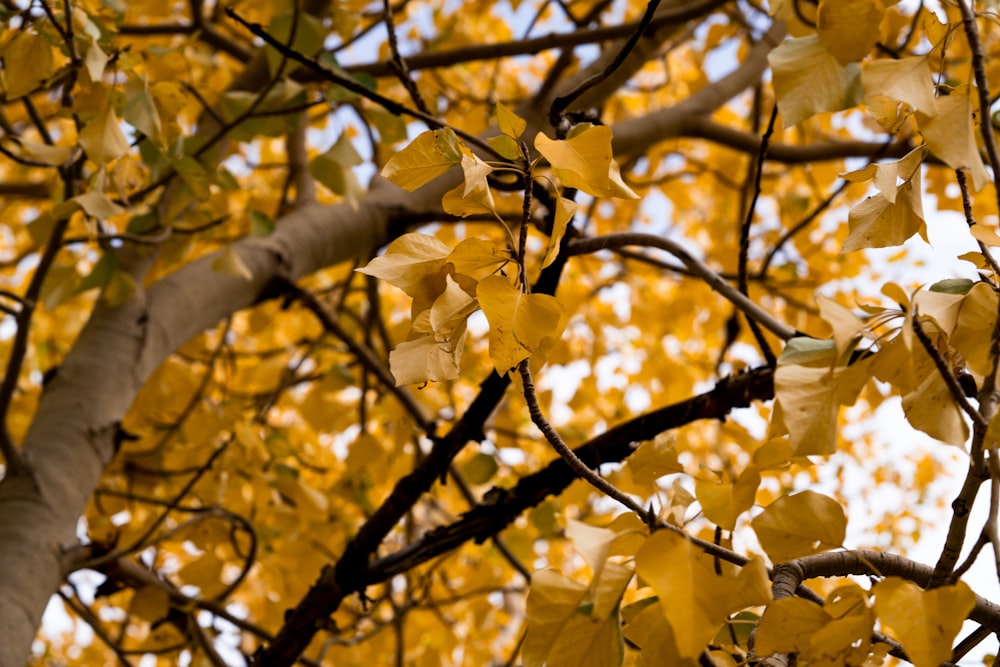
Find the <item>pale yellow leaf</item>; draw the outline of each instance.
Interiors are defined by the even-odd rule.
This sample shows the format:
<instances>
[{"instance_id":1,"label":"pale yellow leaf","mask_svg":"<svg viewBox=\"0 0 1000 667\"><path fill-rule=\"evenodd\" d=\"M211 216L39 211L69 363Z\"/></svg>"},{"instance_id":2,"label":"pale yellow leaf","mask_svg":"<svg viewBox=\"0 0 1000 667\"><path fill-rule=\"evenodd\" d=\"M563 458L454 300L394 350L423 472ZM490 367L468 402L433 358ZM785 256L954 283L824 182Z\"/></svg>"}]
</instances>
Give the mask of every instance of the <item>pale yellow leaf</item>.
<instances>
[{"instance_id":1,"label":"pale yellow leaf","mask_svg":"<svg viewBox=\"0 0 1000 667\"><path fill-rule=\"evenodd\" d=\"M899 187L896 203L890 202L884 195L879 194L869 197L852 208L849 214L849 233L840 252L847 253L866 248L877 248L901 245L917 233L926 240L926 223L924 218L919 175Z\"/></svg>"},{"instance_id":2,"label":"pale yellow leaf","mask_svg":"<svg viewBox=\"0 0 1000 667\"><path fill-rule=\"evenodd\" d=\"M606 126L588 126L566 140L552 140L539 131L535 138L535 147L548 161L556 178L566 187L575 188L597 197L604 196L634 199L639 197L621 181L620 171L613 159L611 129Z\"/></svg>"},{"instance_id":3,"label":"pale yellow leaf","mask_svg":"<svg viewBox=\"0 0 1000 667\"><path fill-rule=\"evenodd\" d=\"M89 157L97 163L102 164L122 156L129 150L129 143L119 125L116 117L110 105L106 105L101 112L82 129L79 134L79 142Z\"/></svg>"},{"instance_id":4,"label":"pale yellow leaf","mask_svg":"<svg viewBox=\"0 0 1000 667\"><path fill-rule=\"evenodd\" d=\"M474 295L475 291L475 281L467 278L468 286L464 289L451 274L445 277L446 288L434 302L430 310L430 325L434 333L440 336L449 334L464 325L468 317L479 308ZM467 289L472 291L471 295Z\"/></svg>"},{"instance_id":5,"label":"pale yellow leaf","mask_svg":"<svg viewBox=\"0 0 1000 667\"><path fill-rule=\"evenodd\" d=\"M659 598L663 613L672 629L678 654L686 658L696 658L702 651L729 614L749 606L766 603L770 598L765 569L761 563L746 566L737 576L720 575L716 573L712 559L682 536L662 529L651 535L638 550L635 557L636 571L643 581L654 590Z\"/></svg>"},{"instance_id":6,"label":"pale yellow leaf","mask_svg":"<svg viewBox=\"0 0 1000 667\"><path fill-rule=\"evenodd\" d=\"M766 608L758 626L755 637L755 649L760 657L765 657L775 653L806 652L813 636L831 620L821 606L811 601L795 597L773 600Z\"/></svg>"},{"instance_id":7,"label":"pale yellow leaf","mask_svg":"<svg viewBox=\"0 0 1000 667\"><path fill-rule=\"evenodd\" d=\"M846 532L847 519L843 509L833 498L808 490L797 494L780 498L769 505L761 514L754 518L751 524L762 546L772 562L779 563L837 548L842 545Z\"/></svg>"},{"instance_id":8,"label":"pale yellow leaf","mask_svg":"<svg viewBox=\"0 0 1000 667\"><path fill-rule=\"evenodd\" d=\"M978 105L968 93L954 93L937 99L936 107L933 114L917 113L919 129L930 151L953 169L966 169L971 176L973 189L977 191L983 188L990 180L976 143L977 123L973 120L978 113Z\"/></svg>"},{"instance_id":9,"label":"pale yellow leaf","mask_svg":"<svg viewBox=\"0 0 1000 667\"><path fill-rule=\"evenodd\" d=\"M406 190L413 191L448 171L462 162L462 154L457 137L453 131L447 128L442 130L429 130L419 135L406 147L392 156L383 168L380 175Z\"/></svg>"},{"instance_id":10,"label":"pale yellow leaf","mask_svg":"<svg viewBox=\"0 0 1000 667\"><path fill-rule=\"evenodd\" d=\"M440 274L451 249L435 237L425 234L414 232L399 237L388 246L384 255L373 259L364 267L356 269L361 273L382 279L407 293L414 298L423 293L423 284L426 279ZM440 288L444 288L444 276L440 275Z\"/></svg>"},{"instance_id":11,"label":"pale yellow leaf","mask_svg":"<svg viewBox=\"0 0 1000 667\"><path fill-rule=\"evenodd\" d=\"M104 219L124 213L125 209L113 203L102 193L96 190L92 190L88 192L73 198L88 215L100 219Z\"/></svg>"},{"instance_id":12,"label":"pale yellow leaf","mask_svg":"<svg viewBox=\"0 0 1000 667\"><path fill-rule=\"evenodd\" d=\"M43 38L30 30L20 30L5 46L2 53L4 61L3 76L6 83L6 100L12 101L31 92L54 73L54 60L51 45Z\"/></svg>"},{"instance_id":13,"label":"pale yellow leaf","mask_svg":"<svg viewBox=\"0 0 1000 667\"><path fill-rule=\"evenodd\" d=\"M501 132L515 140L520 138L526 127L526 121L520 117L501 103L497 101L496 106L496 112L498 125Z\"/></svg>"},{"instance_id":14,"label":"pale yellow leaf","mask_svg":"<svg viewBox=\"0 0 1000 667\"><path fill-rule=\"evenodd\" d=\"M927 56L915 56L897 60L885 58L871 61L864 64L861 73L861 79L866 99L870 97L881 96L905 103L914 109L927 114L935 114L936 104L932 74Z\"/></svg>"},{"instance_id":15,"label":"pale yellow leaf","mask_svg":"<svg viewBox=\"0 0 1000 667\"><path fill-rule=\"evenodd\" d=\"M557 334L564 310L561 304L554 297L543 294L524 294L503 276L491 275L481 280L477 290L479 303L490 324L490 335L489 352L498 373L504 374L541 347L544 340Z\"/></svg>"},{"instance_id":16,"label":"pale yellow leaf","mask_svg":"<svg viewBox=\"0 0 1000 667\"><path fill-rule=\"evenodd\" d=\"M783 353L775 373L775 394L780 410L780 419L790 436L794 454L798 456L819 455L830 455L836 451L837 421L840 405L853 405L868 378L868 371L872 362L871 358L858 361L848 366L833 366L835 353L831 344L821 362L814 361L807 365L792 362L793 357L787 361Z\"/></svg>"},{"instance_id":17,"label":"pale yellow leaf","mask_svg":"<svg viewBox=\"0 0 1000 667\"><path fill-rule=\"evenodd\" d=\"M400 343L389 354L390 370L398 386L452 380L459 376L459 361L463 349L466 332L464 323L447 337L439 337L432 334L425 335Z\"/></svg>"},{"instance_id":18,"label":"pale yellow leaf","mask_svg":"<svg viewBox=\"0 0 1000 667\"><path fill-rule=\"evenodd\" d=\"M805 37L787 40L771 51L768 57L773 73L773 83L784 125L789 128L819 112L836 111L855 106L860 97L859 67L857 62L844 66L820 42L816 34Z\"/></svg>"},{"instance_id":19,"label":"pale yellow leaf","mask_svg":"<svg viewBox=\"0 0 1000 667\"><path fill-rule=\"evenodd\" d=\"M753 466L748 466L736 481L726 482L697 479L695 483L695 494L707 519L726 530L733 530L738 517L753 506L757 489L761 480L758 470Z\"/></svg>"},{"instance_id":20,"label":"pale yellow leaf","mask_svg":"<svg viewBox=\"0 0 1000 667\"><path fill-rule=\"evenodd\" d=\"M817 13L817 33L820 42L843 64L861 60L872 50L881 35L880 26L885 10L882 0L820 0Z\"/></svg>"},{"instance_id":21,"label":"pale yellow leaf","mask_svg":"<svg viewBox=\"0 0 1000 667\"><path fill-rule=\"evenodd\" d=\"M22 139L19 142L22 149L24 156L30 159L47 165L58 166L66 162L71 156L73 152L73 147L54 146Z\"/></svg>"},{"instance_id":22,"label":"pale yellow leaf","mask_svg":"<svg viewBox=\"0 0 1000 667\"><path fill-rule=\"evenodd\" d=\"M510 252L507 248L479 238L468 238L461 241L448 255L447 261L453 265L456 273L469 276L477 281L500 270L513 259Z\"/></svg>"},{"instance_id":23,"label":"pale yellow leaf","mask_svg":"<svg viewBox=\"0 0 1000 667\"><path fill-rule=\"evenodd\" d=\"M952 655L952 644L965 618L975 605L976 599L974 594L963 581L926 591L921 589L916 584L897 577L888 577L871 588L875 597L874 608L884 631L900 642L915 667L937 667L943 662L950 660Z\"/></svg>"},{"instance_id":24,"label":"pale yellow leaf","mask_svg":"<svg viewBox=\"0 0 1000 667\"><path fill-rule=\"evenodd\" d=\"M915 428L938 440L957 447L963 447L969 436L969 428L963 412L945 381L935 368L935 372L929 373L915 390L902 396L902 407L907 421Z\"/></svg>"},{"instance_id":25,"label":"pale yellow leaf","mask_svg":"<svg viewBox=\"0 0 1000 667\"><path fill-rule=\"evenodd\" d=\"M557 257L561 242L569 223L579 208L579 204L575 201L569 200L563 197L557 197L556 208L554 215L554 222L546 251L542 264L543 268L549 266Z\"/></svg>"},{"instance_id":26,"label":"pale yellow leaf","mask_svg":"<svg viewBox=\"0 0 1000 667\"><path fill-rule=\"evenodd\" d=\"M679 461L677 452L672 440L664 437L658 437L653 440L644 442L639 447L628 459L626 464L636 484L645 485L653 484L659 478L669 474L683 472L684 468Z\"/></svg>"},{"instance_id":27,"label":"pale yellow leaf","mask_svg":"<svg viewBox=\"0 0 1000 667\"><path fill-rule=\"evenodd\" d=\"M1000 236L992 229L981 223L977 223L970 228L970 232L975 239L990 247L996 247L1000 246Z\"/></svg>"}]
</instances>

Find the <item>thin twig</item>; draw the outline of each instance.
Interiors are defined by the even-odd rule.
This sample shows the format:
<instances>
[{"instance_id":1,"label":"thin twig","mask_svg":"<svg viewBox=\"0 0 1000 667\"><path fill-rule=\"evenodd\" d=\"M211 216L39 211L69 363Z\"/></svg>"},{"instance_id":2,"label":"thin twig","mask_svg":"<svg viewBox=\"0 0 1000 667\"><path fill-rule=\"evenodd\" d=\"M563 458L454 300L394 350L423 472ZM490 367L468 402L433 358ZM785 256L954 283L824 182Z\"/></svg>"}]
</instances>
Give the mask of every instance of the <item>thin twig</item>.
<instances>
[{"instance_id":1,"label":"thin twig","mask_svg":"<svg viewBox=\"0 0 1000 667\"><path fill-rule=\"evenodd\" d=\"M955 375L941 354L923 328L919 320L918 313L914 311L912 319L912 328L925 351L932 360L936 368L958 405L972 421L977 428L985 429L989 424L975 407L969 402Z\"/></svg>"},{"instance_id":2,"label":"thin twig","mask_svg":"<svg viewBox=\"0 0 1000 667\"><path fill-rule=\"evenodd\" d=\"M789 340L798 332L781 322L728 283L722 276L694 257L679 244L669 239L649 234L637 233L620 233L602 236L577 239L569 244L569 255L587 254L605 249L613 249L624 246L635 245L657 248L672 254L684 264L688 269L750 318L757 321L774 334L783 340Z\"/></svg>"},{"instance_id":3,"label":"thin twig","mask_svg":"<svg viewBox=\"0 0 1000 667\"><path fill-rule=\"evenodd\" d=\"M768 146L776 123L778 108L776 103L772 110L768 125L761 138L761 146L754 169L753 180L754 184L753 195L741 227L740 240L740 247L738 259L738 288L741 293L748 297L748 264L750 233L757 205L761 192L761 185ZM760 350L769 366L776 367L777 359L759 325L754 319L748 317L748 323Z\"/></svg>"},{"instance_id":4,"label":"thin twig","mask_svg":"<svg viewBox=\"0 0 1000 667\"><path fill-rule=\"evenodd\" d=\"M632 498L620 490L586 465L561 438L543 414L538 402L529 365L529 359L520 362L518 369L522 378L523 392L532 422L537 426L549 443L574 473L598 490L632 510L648 525L656 525L656 514L644 508Z\"/></svg>"},{"instance_id":5,"label":"thin twig","mask_svg":"<svg viewBox=\"0 0 1000 667\"><path fill-rule=\"evenodd\" d=\"M623 64L648 28L659 5L660 0L649 0L645 11L638 24L614 58L602 72L596 73L578 84L575 88L567 93L556 98L552 103L549 114L550 121L554 127L559 128L566 109L576 100L589 90L608 78Z\"/></svg>"},{"instance_id":6,"label":"thin twig","mask_svg":"<svg viewBox=\"0 0 1000 667\"><path fill-rule=\"evenodd\" d=\"M449 126L443 121L429 114L410 108L376 92L349 77L342 76L326 68L315 59L298 52L271 36L260 24L248 21L240 16L230 7L226 7L226 14L239 23L252 33L274 48L286 58L294 61L308 68L325 80L338 85L381 106L391 113L398 115L406 115L422 121L430 127L436 129L442 129ZM502 162L506 160L483 140L458 128L451 128L459 137Z\"/></svg>"}]
</instances>

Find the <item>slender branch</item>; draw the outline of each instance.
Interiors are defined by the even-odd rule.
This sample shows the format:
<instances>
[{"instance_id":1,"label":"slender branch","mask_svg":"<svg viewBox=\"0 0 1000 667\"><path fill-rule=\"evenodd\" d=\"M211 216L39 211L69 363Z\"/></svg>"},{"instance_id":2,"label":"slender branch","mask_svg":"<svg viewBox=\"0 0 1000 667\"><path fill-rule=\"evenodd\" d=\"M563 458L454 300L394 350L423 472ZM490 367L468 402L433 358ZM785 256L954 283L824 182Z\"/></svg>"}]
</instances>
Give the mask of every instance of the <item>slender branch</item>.
<instances>
[{"instance_id":1,"label":"slender branch","mask_svg":"<svg viewBox=\"0 0 1000 667\"><path fill-rule=\"evenodd\" d=\"M635 32L640 22L633 21L617 25L587 30L577 30L566 33L552 33L543 36L499 43L471 45L432 53L422 53L407 58L408 68L412 71L435 68L440 68L484 60L490 60L521 55L530 55L553 49L565 49L584 44L595 44L627 37ZM725 4L727 0L699 0L679 6L666 9L652 20L649 27L654 30L700 17ZM390 62L381 61L373 63L345 66L345 71L352 74L361 73L376 77L396 76Z\"/></svg>"},{"instance_id":2,"label":"slender branch","mask_svg":"<svg viewBox=\"0 0 1000 667\"><path fill-rule=\"evenodd\" d=\"M748 264L750 233L757 205L761 192L761 187L763 172L770 140L773 133L777 117L778 107L774 104L767 128L761 138L761 143L755 166L753 170L753 195L740 231L740 246L738 260L738 290L745 296L749 297L748 286ZM748 318L748 323L756 341L768 365L772 367L776 366L777 360L758 323L753 318Z\"/></svg>"},{"instance_id":3,"label":"slender branch","mask_svg":"<svg viewBox=\"0 0 1000 667\"><path fill-rule=\"evenodd\" d=\"M338 85L381 106L392 114L405 115L420 120L432 128L439 130L449 126L443 121L429 114L403 105L370 89L349 77L342 76L326 68L315 59L303 54L274 38L259 24L245 20L230 7L226 7L226 14L274 48L284 57L308 68L325 80ZM483 140L458 128L451 128L464 140L497 159L504 160L498 153Z\"/></svg>"},{"instance_id":4,"label":"slender branch","mask_svg":"<svg viewBox=\"0 0 1000 667\"><path fill-rule=\"evenodd\" d=\"M580 255L624 246L635 245L657 248L670 253L679 260L693 273L734 305L750 318L757 321L782 340L788 340L796 335L796 331L778 320L725 281L719 274L691 255L679 244L669 239L649 234L635 233L620 233L575 240L569 244L569 255Z\"/></svg>"},{"instance_id":5,"label":"slender branch","mask_svg":"<svg viewBox=\"0 0 1000 667\"><path fill-rule=\"evenodd\" d=\"M559 128L566 111L570 105L588 91L611 76L626 60L640 39L649 27L661 0L649 0L644 13L637 25L614 58L602 71L594 74L581 82L572 90L558 97L552 102L549 113L549 119L553 127Z\"/></svg>"},{"instance_id":6,"label":"slender branch","mask_svg":"<svg viewBox=\"0 0 1000 667\"><path fill-rule=\"evenodd\" d=\"M523 392L532 422L542 433L551 446L575 474L595 488L636 513L648 525L655 526L656 516L651 510L646 510L633 499L591 469L569 448L544 416L538 402L529 365L529 360L525 359L519 363L519 370L522 380Z\"/></svg>"},{"instance_id":7,"label":"slender branch","mask_svg":"<svg viewBox=\"0 0 1000 667\"><path fill-rule=\"evenodd\" d=\"M953 372L941 354L923 328L918 317L918 313L913 312L912 327L915 334L925 351L932 360L939 374L962 411L969 417L977 428L983 429L987 428L988 423L975 407L971 405Z\"/></svg>"},{"instance_id":8,"label":"slender branch","mask_svg":"<svg viewBox=\"0 0 1000 667\"><path fill-rule=\"evenodd\" d=\"M539 470L522 478L511 488L495 487L486 494L482 502L452 524L433 529L417 542L371 563L371 570L386 579L454 549L470 540L480 543L501 532L523 512L541 502L549 495L558 495L579 477L561 457ZM652 439L662 433L702 419L721 419L735 408L748 407L755 400L769 400L774 397L773 370L766 367L724 378L711 390L680 402L656 409L613 427L573 450L574 455L588 467L594 468L603 463L613 463L625 460L636 450L635 443ZM700 548L712 555L739 565L746 564L747 558L709 542L688 538Z\"/></svg>"}]
</instances>

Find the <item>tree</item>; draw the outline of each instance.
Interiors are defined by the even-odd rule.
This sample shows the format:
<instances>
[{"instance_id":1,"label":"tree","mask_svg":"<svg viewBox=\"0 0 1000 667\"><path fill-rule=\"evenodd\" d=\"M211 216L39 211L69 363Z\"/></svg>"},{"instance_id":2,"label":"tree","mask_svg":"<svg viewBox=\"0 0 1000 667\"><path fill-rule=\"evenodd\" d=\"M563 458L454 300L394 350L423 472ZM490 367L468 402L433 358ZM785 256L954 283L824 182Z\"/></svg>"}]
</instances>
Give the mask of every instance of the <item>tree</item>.
<instances>
[{"instance_id":1,"label":"tree","mask_svg":"<svg viewBox=\"0 0 1000 667\"><path fill-rule=\"evenodd\" d=\"M1000 608L961 579L988 546L997 553L997 378L1000 365L997 156L990 97L996 89L997 24L964 0L940 8L879 0L607 2L243 2L232 5L4 0L3 58L0 349L8 364L0 388L0 629L0 667L40 664L219 664L466 664L591 665L881 664L888 655L921 667L959 660L1000 628ZM945 210L967 221L955 232L972 248L932 275L910 260L922 242L884 253L943 224ZM925 450L848 430L884 404L935 442ZM965 448L966 480L946 511L930 484L955 448ZM950 522L933 567L906 556L929 521ZM885 485L906 493L903 507L872 505ZM982 487L992 499L984 526L969 523ZM871 505L871 524L847 533L847 514ZM66 620L40 621L49 602ZM837 485L845 467L865 482Z\"/></svg>"}]
</instances>

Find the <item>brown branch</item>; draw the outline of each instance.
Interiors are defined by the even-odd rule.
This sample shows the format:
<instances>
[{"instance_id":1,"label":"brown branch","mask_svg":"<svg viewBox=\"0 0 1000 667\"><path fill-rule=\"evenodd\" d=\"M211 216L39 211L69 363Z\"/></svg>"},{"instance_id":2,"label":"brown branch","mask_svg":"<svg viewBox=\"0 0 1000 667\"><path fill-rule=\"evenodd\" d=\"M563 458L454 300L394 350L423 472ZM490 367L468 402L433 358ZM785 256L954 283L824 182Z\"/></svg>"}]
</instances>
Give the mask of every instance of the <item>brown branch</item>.
<instances>
[{"instance_id":1,"label":"brown branch","mask_svg":"<svg viewBox=\"0 0 1000 667\"><path fill-rule=\"evenodd\" d=\"M549 495L558 495L579 477L563 459L559 457L540 470L522 478L511 488L495 487L485 495L483 502L449 525L432 530L417 542L371 563L370 572L382 581L450 551L470 540L481 543L502 531L522 513L541 502ZM589 468L625 460L636 450L636 443L651 439L662 433L702 419L722 419L735 408L749 407L754 400L771 400L774 394L773 371L766 367L724 378L712 390L683 401L657 409L618 425L573 450L573 454ZM738 564L744 564L747 560L709 542L698 541L697 545L708 553Z\"/></svg>"}]
</instances>

